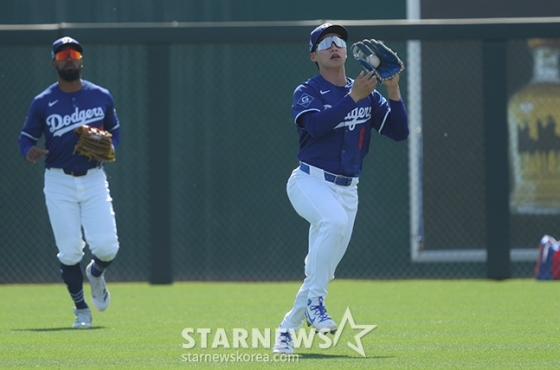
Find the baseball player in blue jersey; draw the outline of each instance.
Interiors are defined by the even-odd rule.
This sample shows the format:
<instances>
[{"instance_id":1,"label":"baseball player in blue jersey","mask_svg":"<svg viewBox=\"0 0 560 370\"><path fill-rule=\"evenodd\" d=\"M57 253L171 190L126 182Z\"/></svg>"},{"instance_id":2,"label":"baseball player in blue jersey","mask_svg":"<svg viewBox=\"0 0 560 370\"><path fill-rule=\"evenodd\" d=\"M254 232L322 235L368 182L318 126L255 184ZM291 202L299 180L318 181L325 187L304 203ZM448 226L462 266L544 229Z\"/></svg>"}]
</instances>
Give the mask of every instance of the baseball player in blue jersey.
<instances>
[{"instance_id":1,"label":"baseball player in blue jersey","mask_svg":"<svg viewBox=\"0 0 560 370\"><path fill-rule=\"evenodd\" d=\"M91 285L91 297L93 305L101 312L109 306L110 298L104 276L105 271L116 256L119 248L115 218L107 180L103 167L103 163L73 152L78 139L73 130L82 125L87 125L108 131L112 134L112 145L117 148L121 135L119 121L115 111L113 98L109 91L81 78L83 48L78 41L69 37L62 37L52 44L52 65L58 73L58 80L33 99L19 139L19 149L28 162L33 163L45 155L44 191L48 213L58 250L57 256L60 262L60 272L75 305L74 312L76 319L73 328L91 328L92 316L83 294L83 276L81 262L86 241L94 259L86 266L86 274ZM38 148L37 143L43 134L45 138L45 149Z\"/></svg>"},{"instance_id":2,"label":"baseball player in blue jersey","mask_svg":"<svg viewBox=\"0 0 560 370\"><path fill-rule=\"evenodd\" d=\"M376 90L377 82L373 72L361 72L354 80L346 77L345 64L347 57L346 43L349 31L343 26L326 23L311 31L309 44L310 58L319 67L319 74L298 86L293 95L292 112L299 136L299 150L297 154L300 164L292 173L287 184L287 193L291 203L298 214L309 222L308 251L305 261L305 279L296 296L293 307L285 316L278 329L273 353L294 353L291 329L299 329L304 319L319 333L335 333L337 326L328 313L325 305L329 281L333 279L336 268L344 255L350 240L358 205L358 184L364 158L368 152L373 131L396 141L405 140L409 134L407 113L399 91L399 75L384 82L388 97L388 101Z\"/></svg>"}]
</instances>

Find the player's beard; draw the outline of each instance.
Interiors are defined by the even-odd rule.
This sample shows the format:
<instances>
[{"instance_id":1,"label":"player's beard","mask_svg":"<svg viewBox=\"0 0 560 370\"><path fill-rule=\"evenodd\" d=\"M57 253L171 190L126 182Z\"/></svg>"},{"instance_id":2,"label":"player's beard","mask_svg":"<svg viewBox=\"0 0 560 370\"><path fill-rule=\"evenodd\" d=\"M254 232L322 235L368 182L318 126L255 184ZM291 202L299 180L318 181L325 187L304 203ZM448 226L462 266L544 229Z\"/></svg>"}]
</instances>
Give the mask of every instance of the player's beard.
<instances>
[{"instance_id":1,"label":"player's beard","mask_svg":"<svg viewBox=\"0 0 560 370\"><path fill-rule=\"evenodd\" d=\"M77 80L80 79L80 69L72 68L74 69L61 69L57 70L59 77L63 80L68 82L72 82Z\"/></svg>"}]
</instances>

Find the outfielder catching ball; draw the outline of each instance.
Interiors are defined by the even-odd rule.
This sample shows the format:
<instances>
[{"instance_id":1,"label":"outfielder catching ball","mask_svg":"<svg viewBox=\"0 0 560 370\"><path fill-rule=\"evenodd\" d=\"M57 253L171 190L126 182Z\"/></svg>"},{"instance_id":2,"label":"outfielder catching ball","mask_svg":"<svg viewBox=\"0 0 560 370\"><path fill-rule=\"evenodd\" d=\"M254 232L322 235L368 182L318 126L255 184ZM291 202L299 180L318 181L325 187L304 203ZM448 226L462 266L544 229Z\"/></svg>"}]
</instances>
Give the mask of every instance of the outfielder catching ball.
<instances>
[{"instance_id":1,"label":"outfielder catching ball","mask_svg":"<svg viewBox=\"0 0 560 370\"><path fill-rule=\"evenodd\" d=\"M83 48L78 41L69 37L64 37L55 41L52 46L51 62L58 74L58 80L33 99L19 139L19 149L30 164L45 156L44 191L48 213L58 250L62 278L75 305L74 311L76 318L72 328L91 328L92 316L83 294L83 274L80 262L84 255L85 242L82 236L82 230L93 257L92 261L86 266L86 274L91 285L91 297L93 305L102 312L111 302L103 273L116 256L119 248L115 218L106 175L103 168L104 162L114 160L114 150L120 140L121 134L119 121L115 112L113 98L109 91L81 78ZM45 149L38 148L37 141L45 135Z\"/></svg>"},{"instance_id":2,"label":"outfielder catching ball","mask_svg":"<svg viewBox=\"0 0 560 370\"><path fill-rule=\"evenodd\" d=\"M348 31L344 26L326 23L311 31L309 45L310 59L318 65L319 74L298 86L293 95L292 112L299 136L300 147L297 154L300 164L292 173L287 184L287 194L296 212L310 223L308 253L305 260L305 279L296 296L293 308L286 314L279 327L273 353L293 353L294 349L290 330L300 328L304 319L319 333L334 333L338 326L329 315L325 305L329 281L333 279L336 268L345 253L351 237L358 206L358 183L363 161L369 149L372 130L395 141L405 140L409 133L407 113L399 89L399 74L402 68L394 68L395 74L390 77L381 68L390 64L383 60L383 53L379 53L380 64L361 72L354 80L346 77L346 68ZM382 81L388 95L388 100L375 90L378 82ZM363 54L357 57L364 58L368 56Z\"/></svg>"}]
</instances>

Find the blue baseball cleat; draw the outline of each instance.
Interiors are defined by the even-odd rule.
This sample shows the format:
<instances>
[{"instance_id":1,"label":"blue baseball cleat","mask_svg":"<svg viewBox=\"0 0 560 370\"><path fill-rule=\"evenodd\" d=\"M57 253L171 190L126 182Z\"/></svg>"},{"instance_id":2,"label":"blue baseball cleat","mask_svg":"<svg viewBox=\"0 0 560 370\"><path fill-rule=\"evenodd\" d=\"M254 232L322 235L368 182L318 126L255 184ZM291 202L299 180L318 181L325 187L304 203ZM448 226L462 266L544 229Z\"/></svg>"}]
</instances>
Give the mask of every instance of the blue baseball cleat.
<instances>
[{"instance_id":1,"label":"blue baseball cleat","mask_svg":"<svg viewBox=\"0 0 560 370\"><path fill-rule=\"evenodd\" d=\"M307 325L313 327L317 333L326 334L330 333L333 334L336 332L337 328L336 324L328 314L324 303L323 297L319 297L313 300L309 299L307 305L305 313L305 317L307 321Z\"/></svg>"},{"instance_id":2,"label":"blue baseball cleat","mask_svg":"<svg viewBox=\"0 0 560 370\"><path fill-rule=\"evenodd\" d=\"M294 347L292 338L289 329L279 328L277 331L276 340L273 349L273 353L290 354L294 353Z\"/></svg>"}]
</instances>

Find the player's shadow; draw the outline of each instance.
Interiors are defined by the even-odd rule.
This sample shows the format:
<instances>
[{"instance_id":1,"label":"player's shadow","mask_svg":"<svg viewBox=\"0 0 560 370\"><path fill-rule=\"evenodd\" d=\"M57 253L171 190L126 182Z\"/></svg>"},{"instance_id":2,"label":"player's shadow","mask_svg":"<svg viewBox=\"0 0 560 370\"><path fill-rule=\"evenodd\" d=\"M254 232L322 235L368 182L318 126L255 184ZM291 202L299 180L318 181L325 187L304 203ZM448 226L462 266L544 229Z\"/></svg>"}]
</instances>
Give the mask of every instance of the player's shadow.
<instances>
[{"instance_id":1,"label":"player's shadow","mask_svg":"<svg viewBox=\"0 0 560 370\"><path fill-rule=\"evenodd\" d=\"M33 332L47 332L68 331L87 331L94 330L103 329L106 327L100 326L96 326L91 328L85 329L77 329L69 327L65 327L45 328L31 328L15 329L11 329L12 331Z\"/></svg>"},{"instance_id":2,"label":"player's shadow","mask_svg":"<svg viewBox=\"0 0 560 370\"><path fill-rule=\"evenodd\" d=\"M314 359L319 359L340 358L360 360L385 359L394 358L394 356L371 356L363 357L344 355L327 354L311 353L307 353L303 354L299 354L299 360Z\"/></svg>"}]
</instances>

